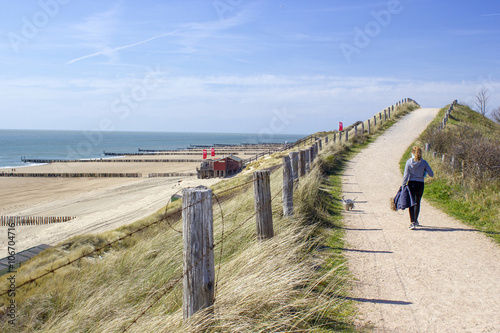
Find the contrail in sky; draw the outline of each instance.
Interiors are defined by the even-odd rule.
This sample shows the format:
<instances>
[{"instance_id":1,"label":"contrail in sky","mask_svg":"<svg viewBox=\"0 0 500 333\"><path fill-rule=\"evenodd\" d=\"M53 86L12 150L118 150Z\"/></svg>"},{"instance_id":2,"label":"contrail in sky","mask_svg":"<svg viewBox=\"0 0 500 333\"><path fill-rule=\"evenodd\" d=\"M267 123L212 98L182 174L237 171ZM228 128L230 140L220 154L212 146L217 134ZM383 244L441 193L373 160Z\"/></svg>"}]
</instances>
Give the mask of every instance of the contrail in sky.
<instances>
[{"instance_id":1,"label":"contrail in sky","mask_svg":"<svg viewBox=\"0 0 500 333\"><path fill-rule=\"evenodd\" d=\"M135 43L118 47L114 48L115 49L101 51L90 54L70 60L70 61L66 62L66 65L68 65L84 59L89 58L100 55L106 54L112 52L114 52L128 48L143 44L153 40L156 39L170 35L177 33L177 32L181 30L178 30L171 32L152 37L142 41Z\"/></svg>"}]
</instances>

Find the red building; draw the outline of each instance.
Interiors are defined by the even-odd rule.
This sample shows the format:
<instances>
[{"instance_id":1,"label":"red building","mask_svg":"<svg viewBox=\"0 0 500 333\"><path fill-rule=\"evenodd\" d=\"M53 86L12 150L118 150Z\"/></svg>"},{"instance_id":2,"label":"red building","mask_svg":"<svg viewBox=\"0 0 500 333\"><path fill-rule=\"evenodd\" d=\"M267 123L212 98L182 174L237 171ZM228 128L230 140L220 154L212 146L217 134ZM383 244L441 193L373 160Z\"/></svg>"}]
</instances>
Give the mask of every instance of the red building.
<instances>
[{"instance_id":1,"label":"red building","mask_svg":"<svg viewBox=\"0 0 500 333\"><path fill-rule=\"evenodd\" d=\"M230 155L225 157L213 160L208 160L202 163L199 169L197 167L198 178L208 178L223 177L234 174L240 171L243 167L243 160L238 157Z\"/></svg>"}]
</instances>

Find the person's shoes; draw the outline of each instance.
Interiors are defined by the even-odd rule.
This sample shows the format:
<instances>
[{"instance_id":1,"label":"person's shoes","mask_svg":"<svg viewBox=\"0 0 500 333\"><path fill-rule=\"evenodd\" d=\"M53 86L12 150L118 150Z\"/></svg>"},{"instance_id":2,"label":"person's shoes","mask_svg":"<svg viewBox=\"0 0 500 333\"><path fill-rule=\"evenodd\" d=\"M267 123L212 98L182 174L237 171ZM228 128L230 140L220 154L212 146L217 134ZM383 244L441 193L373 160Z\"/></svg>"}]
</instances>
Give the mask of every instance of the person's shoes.
<instances>
[{"instance_id":1,"label":"person's shoes","mask_svg":"<svg viewBox=\"0 0 500 333\"><path fill-rule=\"evenodd\" d=\"M415 223L411 223L410 227L408 228L411 230L417 229L416 228L416 224Z\"/></svg>"},{"instance_id":2,"label":"person's shoes","mask_svg":"<svg viewBox=\"0 0 500 333\"><path fill-rule=\"evenodd\" d=\"M418 221L418 220L414 223L416 227L420 226L419 222Z\"/></svg>"}]
</instances>

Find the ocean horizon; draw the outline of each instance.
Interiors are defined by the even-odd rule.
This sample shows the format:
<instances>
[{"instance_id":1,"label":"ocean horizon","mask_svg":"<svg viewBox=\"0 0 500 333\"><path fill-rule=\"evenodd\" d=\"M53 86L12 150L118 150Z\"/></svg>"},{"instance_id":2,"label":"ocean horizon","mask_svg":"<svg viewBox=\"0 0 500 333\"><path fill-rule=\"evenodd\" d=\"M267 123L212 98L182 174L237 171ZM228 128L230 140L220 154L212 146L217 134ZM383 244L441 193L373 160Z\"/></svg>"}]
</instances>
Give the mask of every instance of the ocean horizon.
<instances>
[{"instance_id":1,"label":"ocean horizon","mask_svg":"<svg viewBox=\"0 0 500 333\"><path fill-rule=\"evenodd\" d=\"M0 129L0 168L14 168L34 165L22 162L22 158L31 159L83 159L102 158L104 152L123 153L138 153L139 149L156 150L168 150L185 149L191 145L244 144L267 143L277 143L294 142L306 136L305 134L263 134L241 133L206 133L166 132L100 131L62 130L36 130Z\"/></svg>"}]
</instances>

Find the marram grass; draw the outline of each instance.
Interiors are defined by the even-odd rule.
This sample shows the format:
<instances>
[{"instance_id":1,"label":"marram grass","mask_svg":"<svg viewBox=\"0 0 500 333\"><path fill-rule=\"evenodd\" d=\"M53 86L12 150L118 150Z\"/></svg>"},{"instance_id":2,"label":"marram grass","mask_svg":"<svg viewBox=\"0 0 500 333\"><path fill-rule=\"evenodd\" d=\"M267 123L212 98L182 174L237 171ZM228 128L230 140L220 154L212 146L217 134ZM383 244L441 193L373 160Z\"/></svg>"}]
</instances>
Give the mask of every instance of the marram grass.
<instances>
[{"instance_id":1,"label":"marram grass","mask_svg":"<svg viewBox=\"0 0 500 333\"><path fill-rule=\"evenodd\" d=\"M338 212L340 199L339 174L346 150L353 149L351 144L326 146L311 172L300 180L295 197L296 214L290 218L283 218L280 189L282 185L281 152L251 164L246 172L212 186L220 202L214 201L214 240L218 245L214 251L216 263L216 300L212 307L198 313L188 321L182 319L182 282L174 283L183 275L180 201L168 205L167 215L174 214L166 222L164 208L148 218L103 234L76 236L45 251L21 267L15 277L21 283L103 246L145 225L155 223L151 227L62 268L35 282L18 289L16 293L17 316L15 326L10 325L3 314L0 326L1 332L121 332L128 326L130 332L327 332L335 331L352 332L359 330L353 324L354 312L352 304L344 298L349 277L344 259L337 249L342 248L341 216ZM262 242L255 239L255 217L244 223L253 213L254 209L251 171L265 168L274 169L271 178L272 197L278 194L273 204L275 238ZM393 116L411 111L401 107ZM5 295L0 301L5 306L10 300ZM0 278L0 286L6 286L5 276ZM373 129L384 130L389 123ZM148 308L143 317L137 317Z\"/></svg>"}]
</instances>

